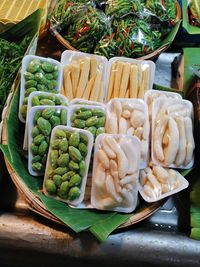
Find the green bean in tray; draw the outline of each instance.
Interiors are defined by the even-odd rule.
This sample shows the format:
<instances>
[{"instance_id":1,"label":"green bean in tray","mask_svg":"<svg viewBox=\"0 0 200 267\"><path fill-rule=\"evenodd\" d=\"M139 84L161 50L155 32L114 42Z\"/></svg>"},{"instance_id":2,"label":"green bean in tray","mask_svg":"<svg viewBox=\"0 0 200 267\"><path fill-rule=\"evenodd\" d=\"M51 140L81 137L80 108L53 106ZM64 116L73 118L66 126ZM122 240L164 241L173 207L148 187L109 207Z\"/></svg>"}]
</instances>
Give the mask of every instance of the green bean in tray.
<instances>
[{"instance_id":1,"label":"green bean in tray","mask_svg":"<svg viewBox=\"0 0 200 267\"><path fill-rule=\"evenodd\" d=\"M90 131L93 135L95 137L102 133L105 133L105 127L104 129L106 119L104 110L100 108L91 108L81 107L74 110L71 115L71 126L73 127L82 129Z\"/></svg>"},{"instance_id":2,"label":"green bean in tray","mask_svg":"<svg viewBox=\"0 0 200 267\"><path fill-rule=\"evenodd\" d=\"M65 32L64 37L72 46L79 50L83 52L87 52L91 53L93 52L96 45L99 41L105 34L110 27L110 21L102 11L95 9L91 7L88 7L86 12L80 17L74 21L67 27Z\"/></svg>"},{"instance_id":3,"label":"green bean in tray","mask_svg":"<svg viewBox=\"0 0 200 267\"><path fill-rule=\"evenodd\" d=\"M30 146L30 150L32 154L32 158L31 167L33 171L40 174L43 173L46 165L47 155L49 146L49 142L52 129L56 126L59 125L67 125L67 110L63 108L47 107L49 108L44 108L40 110L36 110L33 120L33 126L31 131L32 141L31 145Z\"/></svg>"},{"instance_id":4,"label":"green bean in tray","mask_svg":"<svg viewBox=\"0 0 200 267\"><path fill-rule=\"evenodd\" d=\"M60 96L59 96L55 94L48 94L50 95L42 94L37 94L39 95L34 95L31 100L31 107L36 106L42 106L46 105L53 106L58 106L62 105L67 106L66 100L65 102ZM23 118L26 119L27 111L26 113L27 109L28 97L25 97L23 103L25 104L23 104L21 109L22 113L21 113Z\"/></svg>"},{"instance_id":5,"label":"green bean in tray","mask_svg":"<svg viewBox=\"0 0 200 267\"><path fill-rule=\"evenodd\" d=\"M135 14L141 12L143 7L141 1L139 0L108 0L105 12L107 16L118 18L124 15L130 14L131 13Z\"/></svg>"},{"instance_id":6,"label":"green bean in tray","mask_svg":"<svg viewBox=\"0 0 200 267\"><path fill-rule=\"evenodd\" d=\"M87 154L88 138L85 134L77 132L71 132L66 130L56 129L55 135L55 139L51 143L50 158L48 166L47 172L44 183L45 191L50 195L59 197L62 200L67 200L72 201L80 197L82 180L86 173L86 161L85 159Z\"/></svg>"},{"instance_id":7,"label":"green bean in tray","mask_svg":"<svg viewBox=\"0 0 200 267\"><path fill-rule=\"evenodd\" d=\"M21 108L20 107L20 112L23 118L25 119L27 110L28 97L32 92L37 91L42 91L46 92L59 93L56 89L58 82L57 83L58 73L58 66L48 62L43 62L38 59L34 59L30 61L24 74L25 80L25 93Z\"/></svg>"}]
</instances>

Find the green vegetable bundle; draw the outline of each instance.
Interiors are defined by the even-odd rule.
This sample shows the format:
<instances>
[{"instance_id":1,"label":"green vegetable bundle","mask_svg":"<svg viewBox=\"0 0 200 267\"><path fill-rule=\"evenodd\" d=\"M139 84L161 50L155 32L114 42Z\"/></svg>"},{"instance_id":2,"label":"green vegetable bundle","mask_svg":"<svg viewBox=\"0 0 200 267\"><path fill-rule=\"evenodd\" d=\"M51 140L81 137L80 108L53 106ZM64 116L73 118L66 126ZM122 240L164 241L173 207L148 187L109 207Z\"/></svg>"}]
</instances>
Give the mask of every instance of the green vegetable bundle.
<instances>
[{"instance_id":1,"label":"green vegetable bundle","mask_svg":"<svg viewBox=\"0 0 200 267\"><path fill-rule=\"evenodd\" d=\"M0 113L1 113L8 95L18 70L20 67L23 56L27 48L29 38L24 38L20 43L10 42L6 40L0 38Z\"/></svg>"},{"instance_id":2,"label":"green vegetable bundle","mask_svg":"<svg viewBox=\"0 0 200 267\"><path fill-rule=\"evenodd\" d=\"M104 57L109 58L116 56L117 52L117 43L115 37L115 33L114 33L111 31L110 31L99 41L94 50L94 54L106 56Z\"/></svg>"},{"instance_id":3,"label":"green vegetable bundle","mask_svg":"<svg viewBox=\"0 0 200 267\"><path fill-rule=\"evenodd\" d=\"M130 15L120 19L115 19L113 22L113 26L116 31L116 38L118 49L118 53L120 56L133 57L138 57L143 56L150 53L155 50L160 46L161 42L162 33L160 31L151 29L150 24L145 21L146 20L141 20L134 16Z\"/></svg>"},{"instance_id":4,"label":"green vegetable bundle","mask_svg":"<svg viewBox=\"0 0 200 267\"><path fill-rule=\"evenodd\" d=\"M174 0L147 0L146 3L145 7L150 11L162 21L164 21L168 22L173 25L175 22L177 13L176 10L176 4Z\"/></svg>"},{"instance_id":5,"label":"green vegetable bundle","mask_svg":"<svg viewBox=\"0 0 200 267\"><path fill-rule=\"evenodd\" d=\"M95 0L90 3L87 1L83 2L78 0L70 3L69 0L61 0L55 9L53 19L59 23L54 25L56 30L63 36L72 47L83 52L92 53L105 56L108 58L122 55L137 58L149 54L154 51L159 47L166 36L172 31L172 35L167 39L173 39L177 31L176 26L173 32L172 26L174 26L177 20L177 6L175 0L116 0L111 0L103 1Z\"/></svg>"},{"instance_id":6,"label":"green vegetable bundle","mask_svg":"<svg viewBox=\"0 0 200 267\"><path fill-rule=\"evenodd\" d=\"M108 19L102 11L95 9L91 7L88 7L86 12L81 16L82 17L77 19L71 24L70 24L65 33L64 38L69 41L72 46L79 50L83 52L93 52L96 45L99 41L105 34L106 33L108 28L110 28L110 24Z\"/></svg>"},{"instance_id":7,"label":"green vegetable bundle","mask_svg":"<svg viewBox=\"0 0 200 267\"><path fill-rule=\"evenodd\" d=\"M69 1L71 0L60 0L51 14L50 19L53 25L59 25L60 28L64 27L68 25L77 18L79 18L82 14L87 8L90 4L90 1L80 0L76 1L78 0Z\"/></svg>"},{"instance_id":8,"label":"green vegetable bundle","mask_svg":"<svg viewBox=\"0 0 200 267\"><path fill-rule=\"evenodd\" d=\"M118 18L124 15L131 14L129 13L134 13L134 14L142 11L142 4L140 0L108 0L107 3L106 11L105 11L107 16L109 16L113 17Z\"/></svg>"}]
</instances>

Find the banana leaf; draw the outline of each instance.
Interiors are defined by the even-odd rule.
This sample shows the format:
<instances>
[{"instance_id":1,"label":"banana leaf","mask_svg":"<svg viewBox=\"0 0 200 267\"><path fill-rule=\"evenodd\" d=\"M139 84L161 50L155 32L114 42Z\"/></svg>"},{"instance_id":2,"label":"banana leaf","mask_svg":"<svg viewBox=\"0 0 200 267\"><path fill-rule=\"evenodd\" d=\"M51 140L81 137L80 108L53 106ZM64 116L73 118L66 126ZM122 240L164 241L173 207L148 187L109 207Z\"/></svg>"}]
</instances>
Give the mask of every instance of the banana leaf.
<instances>
[{"instance_id":1,"label":"banana leaf","mask_svg":"<svg viewBox=\"0 0 200 267\"><path fill-rule=\"evenodd\" d=\"M27 160L23 156L22 149L23 127L19 121L17 116L18 112L19 88L15 93L6 122L8 145L1 145L0 147L4 154L4 155L21 180L22 180L29 190L30 190L37 196L38 196L47 209L65 224L75 231L75 232L79 232L84 230L88 230L96 236L98 240L105 241L109 234L114 230L120 225L128 220L133 214L120 214L116 212L103 212L95 210L84 210L71 208L64 203L50 198L46 196L41 193L42 183L42 179L29 175L27 167ZM142 201L138 208L134 213L145 208L150 205Z\"/></svg>"},{"instance_id":2,"label":"banana leaf","mask_svg":"<svg viewBox=\"0 0 200 267\"><path fill-rule=\"evenodd\" d=\"M191 67L196 70L200 69L199 68L200 56L200 48L194 47L196 48L185 48L183 49L184 59L184 78L183 82L184 86L184 93L186 94L189 89L195 78L195 76L191 70Z\"/></svg>"},{"instance_id":3,"label":"banana leaf","mask_svg":"<svg viewBox=\"0 0 200 267\"><path fill-rule=\"evenodd\" d=\"M195 26L190 24L188 18L188 5L187 7L188 0L182 0L182 6L183 22L183 26L186 31L190 34L200 34L200 27Z\"/></svg>"}]
</instances>

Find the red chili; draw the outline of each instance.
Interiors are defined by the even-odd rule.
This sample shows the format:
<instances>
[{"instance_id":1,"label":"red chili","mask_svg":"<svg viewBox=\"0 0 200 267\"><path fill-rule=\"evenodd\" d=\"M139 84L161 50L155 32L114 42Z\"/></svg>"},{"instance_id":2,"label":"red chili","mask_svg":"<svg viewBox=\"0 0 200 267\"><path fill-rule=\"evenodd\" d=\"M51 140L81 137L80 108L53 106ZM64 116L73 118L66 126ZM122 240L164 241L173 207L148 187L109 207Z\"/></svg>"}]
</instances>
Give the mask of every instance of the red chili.
<instances>
[{"instance_id":1,"label":"red chili","mask_svg":"<svg viewBox=\"0 0 200 267\"><path fill-rule=\"evenodd\" d=\"M129 30L129 28L125 28L127 29L124 29L123 35L125 36L123 37L127 37L127 34Z\"/></svg>"},{"instance_id":2,"label":"red chili","mask_svg":"<svg viewBox=\"0 0 200 267\"><path fill-rule=\"evenodd\" d=\"M79 30L79 33L82 33L89 30L91 28L89 26L85 26Z\"/></svg>"},{"instance_id":3,"label":"red chili","mask_svg":"<svg viewBox=\"0 0 200 267\"><path fill-rule=\"evenodd\" d=\"M166 8L165 0L162 0L162 3L165 8Z\"/></svg>"},{"instance_id":4,"label":"red chili","mask_svg":"<svg viewBox=\"0 0 200 267\"><path fill-rule=\"evenodd\" d=\"M147 49L146 45L143 50L144 55L145 54L147 50Z\"/></svg>"},{"instance_id":5,"label":"red chili","mask_svg":"<svg viewBox=\"0 0 200 267\"><path fill-rule=\"evenodd\" d=\"M132 42L131 47L132 50L134 50L134 45L135 47L134 42Z\"/></svg>"}]
</instances>

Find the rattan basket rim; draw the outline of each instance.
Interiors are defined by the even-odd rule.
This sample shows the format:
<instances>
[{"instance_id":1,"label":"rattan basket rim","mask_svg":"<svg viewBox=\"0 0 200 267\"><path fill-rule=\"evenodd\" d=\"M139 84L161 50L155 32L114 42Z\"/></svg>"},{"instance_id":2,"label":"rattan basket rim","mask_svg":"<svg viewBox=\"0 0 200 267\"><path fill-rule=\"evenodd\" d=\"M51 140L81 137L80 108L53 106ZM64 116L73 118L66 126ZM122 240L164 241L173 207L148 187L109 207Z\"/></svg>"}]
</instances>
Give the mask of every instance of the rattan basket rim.
<instances>
[{"instance_id":1,"label":"rattan basket rim","mask_svg":"<svg viewBox=\"0 0 200 267\"><path fill-rule=\"evenodd\" d=\"M6 166L12 180L15 185L19 190L22 194L28 204L28 208L32 211L48 219L53 222L67 226L66 224L65 224L50 212L47 209L39 198L39 197L34 194L25 184L12 167L10 163L8 161L4 155L4 157ZM145 219L150 216L154 213L165 203L166 199L155 202L149 205L149 206L138 212L129 218L125 223L121 224L118 228L122 228L133 225ZM12 94L12 99L9 104L10 104L3 119L2 134L2 144L7 145L8 143L8 138L6 126L6 120L8 116L10 107L12 103L14 95L15 95L16 91Z\"/></svg>"}]
</instances>

